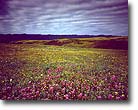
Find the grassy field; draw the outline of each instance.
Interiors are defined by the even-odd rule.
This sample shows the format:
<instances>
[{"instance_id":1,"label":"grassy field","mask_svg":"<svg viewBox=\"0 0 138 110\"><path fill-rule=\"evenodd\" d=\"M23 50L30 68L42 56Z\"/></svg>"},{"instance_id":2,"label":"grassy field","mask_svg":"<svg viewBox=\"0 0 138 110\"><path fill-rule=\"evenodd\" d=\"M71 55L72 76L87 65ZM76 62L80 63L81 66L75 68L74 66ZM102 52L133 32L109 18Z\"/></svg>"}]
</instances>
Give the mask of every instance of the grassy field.
<instances>
[{"instance_id":1,"label":"grassy field","mask_svg":"<svg viewBox=\"0 0 138 110\"><path fill-rule=\"evenodd\" d=\"M113 39L123 40L119 38L113 38L109 39L103 38L92 39L88 38L82 39L63 39L47 41L38 41L30 40L18 41L7 44L0 44L0 99L5 100L127 100L128 98L128 50L123 47L120 50L118 45L117 49L109 45L107 49L107 44L102 47L98 45L105 44L98 41L109 41ZM125 40L124 41L127 41L126 37Z\"/></svg>"}]
</instances>

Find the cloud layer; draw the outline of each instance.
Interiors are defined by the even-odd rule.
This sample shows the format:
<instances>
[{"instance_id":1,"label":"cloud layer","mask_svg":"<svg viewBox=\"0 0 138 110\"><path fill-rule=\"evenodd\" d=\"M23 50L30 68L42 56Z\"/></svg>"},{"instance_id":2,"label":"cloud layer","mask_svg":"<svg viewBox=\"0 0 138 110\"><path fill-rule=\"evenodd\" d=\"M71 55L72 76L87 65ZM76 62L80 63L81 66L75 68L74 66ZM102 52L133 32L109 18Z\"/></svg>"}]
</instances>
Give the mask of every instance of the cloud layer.
<instances>
[{"instance_id":1,"label":"cloud layer","mask_svg":"<svg viewBox=\"0 0 138 110\"><path fill-rule=\"evenodd\" d=\"M42 34L90 34L94 35L101 34L124 35L128 35L128 5L127 0L5 0L1 0L0 9L0 34L9 33L21 33Z\"/></svg>"}]
</instances>

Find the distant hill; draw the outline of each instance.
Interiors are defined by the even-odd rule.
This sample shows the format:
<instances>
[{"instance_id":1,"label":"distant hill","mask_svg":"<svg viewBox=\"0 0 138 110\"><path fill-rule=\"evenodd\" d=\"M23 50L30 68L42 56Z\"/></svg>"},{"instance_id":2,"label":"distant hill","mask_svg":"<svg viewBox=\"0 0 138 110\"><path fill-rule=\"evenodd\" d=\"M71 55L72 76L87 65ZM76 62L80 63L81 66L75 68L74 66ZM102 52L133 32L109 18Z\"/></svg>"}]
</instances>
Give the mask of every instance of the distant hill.
<instances>
[{"instance_id":1,"label":"distant hill","mask_svg":"<svg viewBox=\"0 0 138 110\"><path fill-rule=\"evenodd\" d=\"M48 40L27 40L13 41L10 43L17 44L34 44L49 45L61 46L74 47L89 48L94 48L109 49L115 49L128 50L128 38L126 37L93 37L91 38L64 38L60 39Z\"/></svg>"},{"instance_id":2,"label":"distant hill","mask_svg":"<svg viewBox=\"0 0 138 110\"><path fill-rule=\"evenodd\" d=\"M7 34L3 35L5 34L0 34L0 43L8 43L12 41L27 40L52 40L56 39L71 38L86 38L101 37L116 37L118 36L106 35L47 35L33 34Z\"/></svg>"}]
</instances>

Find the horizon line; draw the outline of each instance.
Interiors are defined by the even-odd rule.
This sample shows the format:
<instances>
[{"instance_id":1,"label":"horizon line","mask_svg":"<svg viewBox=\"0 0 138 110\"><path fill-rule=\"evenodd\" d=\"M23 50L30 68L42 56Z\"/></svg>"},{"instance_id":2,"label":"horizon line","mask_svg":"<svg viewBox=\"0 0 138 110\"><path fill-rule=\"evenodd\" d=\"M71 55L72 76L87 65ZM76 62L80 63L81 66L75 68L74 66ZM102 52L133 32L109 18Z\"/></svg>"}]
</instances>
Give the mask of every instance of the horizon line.
<instances>
[{"instance_id":1,"label":"horizon line","mask_svg":"<svg viewBox=\"0 0 138 110\"><path fill-rule=\"evenodd\" d=\"M61 36L65 36L69 35L67 36L72 35L70 36L74 35L79 36L85 36L83 35L90 36L129 36L127 35L117 35L103 34L96 34L98 35L90 34L32 34L24 33L18 34L14 33L8 34L9 33L5 34L0 34L1 35L40 35L44 36L47 35L51 35L56 36L54 35Z\"/></svg>"}]
</instances>

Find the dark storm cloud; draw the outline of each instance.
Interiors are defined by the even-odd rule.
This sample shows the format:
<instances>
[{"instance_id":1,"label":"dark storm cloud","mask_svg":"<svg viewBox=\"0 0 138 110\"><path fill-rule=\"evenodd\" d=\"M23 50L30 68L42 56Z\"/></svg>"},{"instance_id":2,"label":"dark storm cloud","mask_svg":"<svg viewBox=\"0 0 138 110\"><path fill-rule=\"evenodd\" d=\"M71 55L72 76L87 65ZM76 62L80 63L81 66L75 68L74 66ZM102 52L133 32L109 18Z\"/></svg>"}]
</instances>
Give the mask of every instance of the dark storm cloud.
<instances>
[{"instance_id":1,"label":"dark storm cloud","mask_svg":"<svg viewBox=\"0 0 138 110\"><path fill-rule=\"evenodd\" d=\"M104 34L123 35L127 35L128 33L128 7L127 0L5 0L7 1L3 0L2 1L0 5L0 33L26 33L53 34Z\"/></svg>"}]
</instances>

